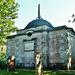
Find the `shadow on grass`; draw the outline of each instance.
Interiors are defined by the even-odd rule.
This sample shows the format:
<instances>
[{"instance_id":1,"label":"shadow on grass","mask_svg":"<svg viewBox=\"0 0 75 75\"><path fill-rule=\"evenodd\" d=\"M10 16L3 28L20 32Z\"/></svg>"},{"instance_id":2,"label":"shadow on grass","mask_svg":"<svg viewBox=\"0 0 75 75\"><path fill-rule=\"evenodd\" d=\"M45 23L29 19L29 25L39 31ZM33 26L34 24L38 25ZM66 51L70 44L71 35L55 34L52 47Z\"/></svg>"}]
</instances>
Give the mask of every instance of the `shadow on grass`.
<instances>
[{"instance_id":1,"label":"shadow on grass","mask_svg":"<svg viewBox=\"0 0 75 75\"><path fill-rule=\"evenodd\" d=\"M75 75L75 71L65 71L61 70L63 71L44 71L43 74L46 75Z\"/></svg>"},{"instance_id":2,"label":"shadow on grass","mask_svg":"<svg viewBox=\"0 0 75 75\"><path fill-rule=\"evenodd\" d=\"M13 72L9 72L5 70L0 70L0 75L36 75L36 71L32 70L19 69L17 69ZM43 75L75 75L75 69L74 71L70 71L62 70L60 71L43 71Z\"/></svg>"},{"instance_id":3,"label":"shadow on grass","mask_svg":"<svg viewBox=\"0 0 75 75\"><path fill-rule=\"evenodd\" d=\"M13 72L9 72L4 70L0 70L0 75L34 75L35 73L35 71L29 70L23 70L19 69L21 70L16 70Z\"/></svg>"}]
</instances>

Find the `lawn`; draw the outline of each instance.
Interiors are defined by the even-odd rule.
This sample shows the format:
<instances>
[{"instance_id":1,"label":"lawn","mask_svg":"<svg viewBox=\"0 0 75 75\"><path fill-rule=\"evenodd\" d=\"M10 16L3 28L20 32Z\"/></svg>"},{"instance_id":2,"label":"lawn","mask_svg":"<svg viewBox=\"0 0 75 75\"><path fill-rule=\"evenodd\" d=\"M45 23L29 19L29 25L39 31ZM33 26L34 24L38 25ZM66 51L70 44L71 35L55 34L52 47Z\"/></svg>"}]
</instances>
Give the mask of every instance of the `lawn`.
<instances>
[{"instance_id":1,"label":"lawn","mask_svg":"<svg viewBox=\"0 0 75 75\"><path fill-rule=\"evenodd\" d=\"M0 70L0 75L36 75L36 72L34 70L30 70L20 69L16 69L15 72L9 72L5 70ZM74 70L72 71L43 71L43 74L46 75L75 75L75 71Z\"/></svg>"},{"instance_id":2,"label":"lawn","mask_svg":"<svg viewBox=\"0 0 75 75\"><path fill-rule=\"evenodd\" d=\"M35 73L35 71L30 70L18 69L19 70L15 70L15 72L9 72L5 70L0 70L0 75L34 75Z\"/></svg>"}]
</instances>

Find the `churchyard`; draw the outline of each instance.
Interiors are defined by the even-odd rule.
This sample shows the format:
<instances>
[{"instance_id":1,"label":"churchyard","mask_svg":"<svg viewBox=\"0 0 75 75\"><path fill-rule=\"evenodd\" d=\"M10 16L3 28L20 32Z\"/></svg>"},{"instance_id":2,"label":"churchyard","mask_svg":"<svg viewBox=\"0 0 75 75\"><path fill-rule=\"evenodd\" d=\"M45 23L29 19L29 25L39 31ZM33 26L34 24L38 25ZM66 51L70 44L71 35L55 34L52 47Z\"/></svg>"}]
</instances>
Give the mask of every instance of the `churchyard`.
<instances>
[{"instance_id":1,"label":"churchyard","mask_svg":"<svg viewBox=\"0 0 75 75\"><path fill-rule=\"evenodd\" d=\"M38 16L33 20L26 25L23 26L26 26L22 29L18 29L20 28L14 26L15 24L15 23L14 19L18 18L17 13L19 5L20 4L16 3L15 4L16 0L0 0L0 26L1 24L0 29L0 75L75 75L75 41L75 31L71 28L65 25L56 27L54 26L49 22L41 17L40 10L40 4L38 4ZM16 33L11 35L9 34L16 31ZM75 19L75 17L74 13L72 17L74 17ZM27 11L27 8L24 10ZM32 7L31 11L33 9ZM26 15L25 12L24 14ZM7 49L6 47L7 45ZM30 16L29 17L30 19Z\"/></svg>"},{"instance_id":2,"label":"churchyard","mask_svg":"<svg viewBox=\"0 0 75 75\"><path fill-rule=\"evenodd\" d=\"M32 69L30 69L28 68L28 69L26 69L24 68L22 69L22 68L18 68L16 69L16 67L13 65L13 63L15 64L14 62L14 57L10 57L8 58L8 65L7 65L7 68L4 68L4 69L0 69L0 75L39 75L39 73L41 73L40 75L75 75L75 70L44 70L43 68L41 70L40 65L43 66L41 65L42 63L41 61L39 61L40 60L41 54L39 55L38 53L36 57L36 68L32 70ZM11 59L13 59L13 61L11 61ZM39 63L41 63L39 64ZM9 61L10 60L10 61ZM39 65L39 66L38 65ZM6 66L5 66L6 67Z\"/></svg>"}]
</instances>

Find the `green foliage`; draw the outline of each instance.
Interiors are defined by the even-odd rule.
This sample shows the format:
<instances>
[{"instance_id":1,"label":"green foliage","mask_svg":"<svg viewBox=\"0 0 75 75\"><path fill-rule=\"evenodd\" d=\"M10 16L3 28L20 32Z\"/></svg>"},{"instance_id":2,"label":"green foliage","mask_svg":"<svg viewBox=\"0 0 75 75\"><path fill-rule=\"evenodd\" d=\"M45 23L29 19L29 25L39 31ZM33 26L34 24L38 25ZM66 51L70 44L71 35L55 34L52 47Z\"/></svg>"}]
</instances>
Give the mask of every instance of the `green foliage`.
<instances>
[{"instance_id":1,"label":"green foliage","mask_svg":"<svg viewBox=\"0 0 75 75\"><path fill-rule=\"evenodd\" d=\"M6 69L7 66L5 62L6 60L6 49L2 49L1 51L0 49L0 69Z\"/></svg>"},{"instance_id":2,"label":"green foliage","mask_svg":"<svg viewBox=\"0 0 75 75\"><path fill-rule=\"evenodd\" d=\"M13 20L15 19L19 16L17 16L18 12L17 14L18 9L17 9L19 6L19 4L14 2L16 1L14 0L0 0L0 44L5 44L6 42L6 38L9 34L10 36L10 33L15 31L19 29L18 28L14 26L15 21Z\"/></svg>"},{"instance_id":3,"label":"green foliage","mask_svg":"<svg viewBox=\"0 0 75 75\"><path fill-rule=\"evenodd\" d=\"M6 69L7 67L7 63L6 65L5 61L1 61L0 59L0 69Z\"/></svg>"},{"instance_id":4,"label":"green foliage","mask_svg":"<svg viewBox=\"0 0 75 75\"><path fill-rule=\"evenodd\" d=\"M74 20L70 20L68 21L74 23L75 21L75 14L71 14L73 15L71 16L73 19Z\"/></svg>"},{"instance_id":5,"label":"green foliage","mask_svg":"<svg viewBox=\"0 0 75 75\"><path fill-rule=\"evenodd\" d=\"M2 50L0 50L0 59L1 61L5 61L6 55L6 51Z\"/></svg>"}]
</instances>

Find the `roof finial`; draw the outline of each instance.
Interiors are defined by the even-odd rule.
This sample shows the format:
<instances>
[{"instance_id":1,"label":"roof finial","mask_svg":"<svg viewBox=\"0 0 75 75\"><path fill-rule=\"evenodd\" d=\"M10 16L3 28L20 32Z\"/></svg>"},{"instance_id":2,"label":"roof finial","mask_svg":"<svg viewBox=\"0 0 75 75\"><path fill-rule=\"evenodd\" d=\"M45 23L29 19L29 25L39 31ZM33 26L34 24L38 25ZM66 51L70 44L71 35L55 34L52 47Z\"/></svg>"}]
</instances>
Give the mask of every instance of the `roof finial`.
<instances>
[{"instance_id":1,"label":"roof finial","mask_svg":"<svg viewBox=\"0 0 75 75\"><path fill-rule=\"evenodd\" d=\"M40 10L40 4L38 4L38 19L41 19Z\"/></svg>"}]
</instances>

